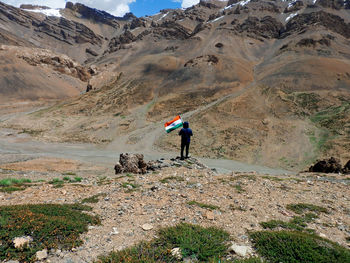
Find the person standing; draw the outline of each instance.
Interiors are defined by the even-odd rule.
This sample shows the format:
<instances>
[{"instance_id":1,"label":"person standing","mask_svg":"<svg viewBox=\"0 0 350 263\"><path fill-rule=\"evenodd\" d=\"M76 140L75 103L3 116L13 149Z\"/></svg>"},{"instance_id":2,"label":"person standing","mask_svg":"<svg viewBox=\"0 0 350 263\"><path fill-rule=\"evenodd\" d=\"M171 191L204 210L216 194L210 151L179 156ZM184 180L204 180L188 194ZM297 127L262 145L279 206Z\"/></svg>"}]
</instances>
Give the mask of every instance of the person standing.
<instances>
[{"instance_id":1,"label":"person standing","mask_svg":"<svg viewBox=\"0 0 350 263\"><path fill-rule=\"evenodd\" d=\"M191 136L193 136L193 132L192 131L189 127L189 123L188 122L184 122L183 124L183 128L180 130L179 135L180 137L181 135L181 160L184 160L184 155L183 155L185 147L186 149L186 154L185 158L188 158L189 156L189 147L191 139Z\"/></svg>"}]
</instances>

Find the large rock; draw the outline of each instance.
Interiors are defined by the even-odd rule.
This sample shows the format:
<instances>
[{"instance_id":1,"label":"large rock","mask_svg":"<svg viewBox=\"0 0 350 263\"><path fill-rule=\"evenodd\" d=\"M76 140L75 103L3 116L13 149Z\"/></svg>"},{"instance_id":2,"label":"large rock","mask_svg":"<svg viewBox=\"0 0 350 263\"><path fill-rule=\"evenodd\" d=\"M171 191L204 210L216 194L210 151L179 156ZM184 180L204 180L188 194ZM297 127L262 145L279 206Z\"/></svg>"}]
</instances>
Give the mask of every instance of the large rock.
<instances>
[{"instance_id":1,"label":"large rock","mask_svg":"<svg viewBox=\"0 0 350 263\"><path fill-rule=\"evenodd\" d=\"M252 248L248 246L241 245L235 244L237 243L232 242L232 244L229 248L229 251L233 252L237 255L241 257L246 257L252 254L253 252Z\"/></svg>"},{"instance_id":2,"label":"large rock","mask_svg":"<svg viewBox=\"0 0 350 263\"><path fill-rule=\"evenodd\" d=\"M319 161L314 165L309 168L309 172L313 172L330 173L338 173L342 171L342 167L339 159L337 159L333 157L332 157L329 159Z\"/></svg>"},{"instance_id":3,"label":"large rock","mask_svg":"<svg viewBox=\"0 0 350 263\"><path fill-rule=\"evenodd\" d=\"M13 243L14 247L18 249L19 248L21 248L28 245L33 241L33 238L29 236L24 236L20 237L17 237L13 239Z\"/></svg>"},{"instance_id":4,"label":"large rock","mask_svg":"<svg viewBox=\"0 0 350 263\"><path fill-rule=\"evenodd\" d=\"M350 159L346 164L343 169L343 173L348 174L350 174Z\"/></svg>"},{"instance_id":5,"label":"large rock","mask_svg":"<svg viewBox=\"0 0 350 263\"><path fill-rule=\"evenodd\" d=\"M148 164L144 160L144 156L141 154L134 154L122 153L121 155L120 153L120 158L119 162L115 166L115 172L116 174L123 173L127 173L142 174L146 173L148 168Z\"/></svg>"},{"instance_id":6,"label":"large rock","mask_svg":"<svg viewBox=\"0 0 350 263\"><path fill-rule=\"evenodd\" d=\"M36 259L38 260L42 260L47 258L48 256L47 250L45 248L44 250L38 251L36 253Z\"/></svg>"}]
</instances>

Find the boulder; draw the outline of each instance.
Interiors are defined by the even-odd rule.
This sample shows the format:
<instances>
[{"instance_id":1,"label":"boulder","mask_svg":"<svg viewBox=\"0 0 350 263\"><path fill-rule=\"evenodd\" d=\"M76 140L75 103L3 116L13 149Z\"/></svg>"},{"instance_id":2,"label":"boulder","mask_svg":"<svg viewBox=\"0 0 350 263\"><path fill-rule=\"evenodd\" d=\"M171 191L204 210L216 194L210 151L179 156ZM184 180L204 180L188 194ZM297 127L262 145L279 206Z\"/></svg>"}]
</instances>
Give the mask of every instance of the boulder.
<instances>
[{"instance_id":1,"label":"boulder","mask_svg":"<svg viewBox=\"0 0 350 263\"><path fill-rule=\"evenodd\" d=\"M13 239L13 244L15 248L21 248L27 245L33 241L33 238L29 236L24 236L20 237L17 237Z\"/></svg>"},{"instance_id":2,"label":"boulder","mask_svg":"<svg viewBox=\"0 0 350 263\"><path fill-rule=\"evenodd\" d=\"M229 248L229 251L233 252L237 255L241 257L246 257L252 254L253 252L252 248L248 246L241 245L235 244L237 243L232 242L232 244Z\"/></svg>"},{"instance_id":3,"label":"boulder","mask_svg":"<svg viewBox=\"0 0 350 263\"><path fill-rule=\"evenodd\" d=\"M38 251L36 253L36 259L38 260L42 260L47 258L48 256L47 250L46 249L42 249L44 250Z\"/></svg>"},{"instance_id":4,"label":"boulder","mask_svg":"<svg viewBox=\"0 0 350 263\"><path fill-rule=\"evenodd\" d=\"M350 174L350 159L345 165L343 169L343 173L346 174Z\"/></svg>"},{"instance_id":5,"label":"boulder","mask_svg":"<svg viewBox=\"0 0 350 263\"><path fill-rule=\"evenodd\" d=\"M178 248L173 248L171 251L172 257L173 255L176 259L181 260L183 258L181 250L181 248L177 247Z\"/></svg>"},{"instance_id":6,"label":"boulder","mask_svg":"<svg viewBox=\"0 0 350 263\"><path fill-rule=\"evenodd\" d=\"M144 160L144 156L141 154L134 154L122 153L121 155L120 153L120 158L119 163L116 164L114 169L116 174L123 173L146 174L148 168L148 164Z\"/></svg>"},{"instance_id":7,"label":"boulder","mask_svg":"<svg viewBox=\"0 0 350 263\"><path fill-rule=\"evenodd\" d=\"M342 171L342 167L340 163L340 160L333 157L329 158L331 159L327 159L319 161L314 165L309 168L309 172L313 172L330 173L338 173Z\"/></svg>"}]
</instances>

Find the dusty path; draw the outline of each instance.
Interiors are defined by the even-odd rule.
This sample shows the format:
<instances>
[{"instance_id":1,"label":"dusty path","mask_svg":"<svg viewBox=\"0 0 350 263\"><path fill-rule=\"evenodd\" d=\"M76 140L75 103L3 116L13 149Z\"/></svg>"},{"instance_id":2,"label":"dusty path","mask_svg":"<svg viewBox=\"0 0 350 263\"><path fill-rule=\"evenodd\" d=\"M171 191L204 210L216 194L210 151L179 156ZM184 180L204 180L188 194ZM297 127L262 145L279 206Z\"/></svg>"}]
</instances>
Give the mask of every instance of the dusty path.
<instances>
[{"instance_id":1,"label":"dusty path","mask_svg":"<svg viewBox=\"0 0 350 263\"><path fill-rule=\"evenodd\" d=\"M12 162L20 160L25 160L40 157L50 157L70 159L107 166L115 164L122 152L109 149L90 144L49 143L36 141L26 134L18 134L14 131L1 129L0 132L0 163ZM242 172L248 172L255 171L260 173L277 174L287 174L291 172L283 170L254 165L245 164L235 161L229 160L203 159L201 161L211 168L215 168L221 172L237 171ZM169 158L176 157L176 153L135 150L134 153L143 153L148 161L161 158Z\"/></svg>"},{"instance_id":2,"label":"dusty path","mask_svg":"<svg viewBox=\"0 0 350 263\"><path fill-rule=\"evenodd\" d=\"M137 129L133 132L124 136L119 137L109 144L104 146L89 144L50 143L37 141L27 134L20 134L16 131L5 129L0 129L0 163L12 162L40 157L50 157L72 159L90 163L108 166L115 164L119 157L120 153L124 152L143 153L147 160L153 160L161 158L171 158L176 157L177 153L165 151L156 147L155 143L164 133L163 127L165 120L154 123L147 123L145 116L149 104L136 109L133 113L133 117L137 120L139 120ZM202 162L211 168L215 168L220 172L238 171L239 172L248 172L255 171L259 173L278 174L289 174L290 172L280 169L274 169L266 167L246 164L231 160L201 159ZM238 97L255 85L254 81L237 92L232 93L220 98L213 102L197 109L183 114L182 118L187 119L194 115L206 110L222 102L227 99ZM13 115L0 115L0 121L23 114L33 113L34 109L23 113L17 113ZM134 140L130 144L130 138Z\"/></svg>"}]
</instances>

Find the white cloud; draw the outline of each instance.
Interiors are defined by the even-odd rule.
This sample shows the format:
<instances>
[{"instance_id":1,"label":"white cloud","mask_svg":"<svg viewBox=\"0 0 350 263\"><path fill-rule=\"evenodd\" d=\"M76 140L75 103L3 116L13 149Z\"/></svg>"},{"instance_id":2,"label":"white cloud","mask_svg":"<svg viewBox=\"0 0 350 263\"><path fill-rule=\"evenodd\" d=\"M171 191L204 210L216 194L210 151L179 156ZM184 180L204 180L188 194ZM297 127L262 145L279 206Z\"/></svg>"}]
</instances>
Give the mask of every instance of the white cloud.
<instances>
[{"instance_id":1,"label":"white cloud","mask_svg":"<svg viewBox=\"0 0 350 263\"><path fill-rule=\"evenodd\" d=\"M73 0L70 2L78 2L87 5L87 6L95 8L106 11L116 16L123 16L125 13L130 12L129 4L137 0ZM48 6L52 8L64 8L67 1L65 0L1 0L4 2L11 5L19 7L22 4L30 4Z\"/></svg>"},{"instance_id":2,"label":"white cloud","mask_svg":"<svg viewBox=\"0 0 350 263\"><path fill-rule=\"evenodd\" d=\"M187 8L197 4L201 1L197 0L182 0L182 8Z\"/></svg>"}]
</instances>

